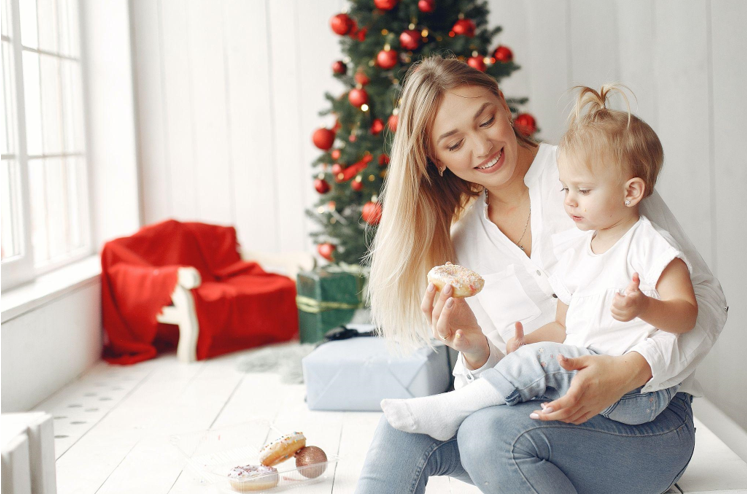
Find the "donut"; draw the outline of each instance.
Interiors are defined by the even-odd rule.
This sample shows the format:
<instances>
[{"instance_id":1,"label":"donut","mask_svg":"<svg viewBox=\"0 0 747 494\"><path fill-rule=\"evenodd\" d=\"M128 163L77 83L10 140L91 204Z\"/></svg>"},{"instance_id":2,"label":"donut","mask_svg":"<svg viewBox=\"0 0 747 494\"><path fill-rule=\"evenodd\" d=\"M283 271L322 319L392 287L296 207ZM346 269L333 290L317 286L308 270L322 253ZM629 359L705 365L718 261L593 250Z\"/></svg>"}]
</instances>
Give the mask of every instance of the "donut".
<instances>
[{"instance_id":1,"label":"donut","mask_svg":"<svg viewBox=\"0 0 747 494\"><path fill-rule=\"evenodd\" d=\"M277 439L269 443L262 448L259 453L259 459L261 464L267 466L274 466L290 458L300 449L306 446L306 439L302 432L295 432L290 434L284 435Z\"/></svg>"},{"instance_id":2,"label":"donut","mask_svg":"<svg viewBox=\"0 0 747 494\"><path fill-rule=\"evenodd\" d=\"M232 488L240 492L245 492L265 490L273 488L279 484L279 477L277 469L269 466L243 465L232 468L228 475L229 482Z\"/></svg>"},{"instance_id":3,"label":"donut","mask_svg":"<svg viewBox=\"0 0 747 494\"><path fill-rule=\"evenodd\" d=\"M480 292L484 285L484 279L477 273L465 267L457 265L447 262L445 265L433 267L429 272L427 276L428 281L434 285L438 291L448 284L453 287L453 297L458 298L464 298L473 296Z\"/></svg>"}]
</instances>

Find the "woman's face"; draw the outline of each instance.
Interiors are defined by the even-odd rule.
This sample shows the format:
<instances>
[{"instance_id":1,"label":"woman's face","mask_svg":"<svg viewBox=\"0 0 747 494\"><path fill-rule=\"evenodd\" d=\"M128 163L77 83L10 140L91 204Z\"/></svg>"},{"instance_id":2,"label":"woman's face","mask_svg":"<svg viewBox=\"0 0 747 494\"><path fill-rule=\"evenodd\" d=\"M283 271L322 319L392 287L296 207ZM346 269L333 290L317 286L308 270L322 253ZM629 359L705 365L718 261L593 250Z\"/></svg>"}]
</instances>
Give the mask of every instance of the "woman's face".
<instances>
[{"instance_id":1,"label":"woman's face","mask_svg":"<svg viewBox=\"0 0 747 494\"><path fill-rule=\"evenodd\" d=\"M431 150L437 166L441 168L446 167L457 176L464 180L490 188L503 186L513 177L517 167L518 157L518 145L510 120L510 113L504 99L497 97L487 89L477 86L463 86L446 92L436 115L431 131Z\"/></svg>"}]
</instances>

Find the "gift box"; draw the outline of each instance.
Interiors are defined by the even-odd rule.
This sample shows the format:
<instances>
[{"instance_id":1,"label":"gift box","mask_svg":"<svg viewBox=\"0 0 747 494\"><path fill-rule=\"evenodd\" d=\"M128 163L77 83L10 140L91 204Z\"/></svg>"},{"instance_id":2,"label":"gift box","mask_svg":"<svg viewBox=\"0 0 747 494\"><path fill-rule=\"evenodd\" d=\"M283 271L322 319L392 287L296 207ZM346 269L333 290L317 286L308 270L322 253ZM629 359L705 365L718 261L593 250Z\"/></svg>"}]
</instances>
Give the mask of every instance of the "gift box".
<instances>
[{"instance_id":1,"label":"gift box","mask_svg":"<svg viewBox=\"0 0 747 494\"><path fill-rule=\"evenodd\" d=\"M364 275L354 272L342 270L333 271L333 267L307 272L300 272L297 276L297 296L296 300L299 313L300 341L304 343L314 343L322 340L324 335L328 330L349 322L353 319L356 310L362 307L362 296L364 281Z\"/></svg>"},{"instance_id":2,"label":"gift box","mask_svg":"<svg viewBox=\"0 0 747 494\"><path fill-rule=\"evenodd\" d=\"M450 364L446 346L440 344L434 349L422 348L410 355L400 357L389 353L382 337L358 337L340 341L332 341L321 345L302 360L302 364L307 393L306 400L310 410L359 411L381 411L380 402L386 398L408 398L432 395L446 391L450 383Z\"/></svg>"}]
</instances>

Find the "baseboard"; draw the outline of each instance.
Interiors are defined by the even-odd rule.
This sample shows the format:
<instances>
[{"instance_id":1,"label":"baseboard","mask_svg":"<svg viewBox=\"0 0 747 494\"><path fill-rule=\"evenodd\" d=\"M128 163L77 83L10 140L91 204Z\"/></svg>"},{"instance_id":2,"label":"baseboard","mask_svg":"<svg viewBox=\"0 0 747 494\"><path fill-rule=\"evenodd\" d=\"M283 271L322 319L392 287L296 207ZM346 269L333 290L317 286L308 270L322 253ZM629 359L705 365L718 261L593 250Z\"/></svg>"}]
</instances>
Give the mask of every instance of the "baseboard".
<instances>
[{"instance_id":1,"label":"baseboard","mask_svg":"<svg viewBox=\"0 0 747 494\"><path fill-rule=\"evenodd\" d=\"M723 412L715 405L706 398L703 397L693 400L693 405L694 415L722 441L743 460L747 463L747 432Z\"/></svg>"}]
</instances>

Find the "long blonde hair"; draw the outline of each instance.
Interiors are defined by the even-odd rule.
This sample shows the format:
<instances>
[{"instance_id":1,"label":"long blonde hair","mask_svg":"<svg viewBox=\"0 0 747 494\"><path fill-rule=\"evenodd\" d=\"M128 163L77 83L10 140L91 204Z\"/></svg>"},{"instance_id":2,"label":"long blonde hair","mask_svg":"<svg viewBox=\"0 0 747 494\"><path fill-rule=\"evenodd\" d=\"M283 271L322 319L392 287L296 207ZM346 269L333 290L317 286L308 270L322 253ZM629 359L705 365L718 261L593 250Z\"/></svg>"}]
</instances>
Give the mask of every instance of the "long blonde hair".
<instances>
[{"instance_id":1,"label":"long blonde hair","mask_svg":"<svg viewBox=\"0 0 747 494\"><path fill-rule=\"evenodd\" d=\"M663 165L664 155L662 145L655 131L645 122L631 113L628 99L623 90L628 88L622 85L612 83L603 85L598 92L591 88L583 86L573 88L579 90L575 106L569 115L569 129L562 137L558 147L559 153L572 156L589 167L603 156L608 156L618 168L621 174L628 173L641 178L645 184L644 198L650 196ZM615 91L621 95L627 107L627 111L621 111L608 108L608 100Z\"/></svg>"},{"instance_id":2,"label":"long blonde hair","mask_svg":"<svg viewBox=\"0 0 747 494\"><path fill-rule=\"evenodd\" d=\"M472 198L480 194L484 187L459 178L447 169L441 178L431 157L430 134L438 110L446 92L462 86L476 86L486 88L498 98L503 99L496 80L456 59L432 56L412 65L406 77L399 104L399 120L393 143L388 172L380 197L383 212L376 234L366 258L371 267L368 285L368 301L371 307L373 320L380 334L400 344L398 348L408 350L430 344L429 323L419 308L427 286L426 275L430 267L457 260L450 235L451 224L457 220ZM520 145L537 145L515 132Z\"/></svg>"}]
</instances>

